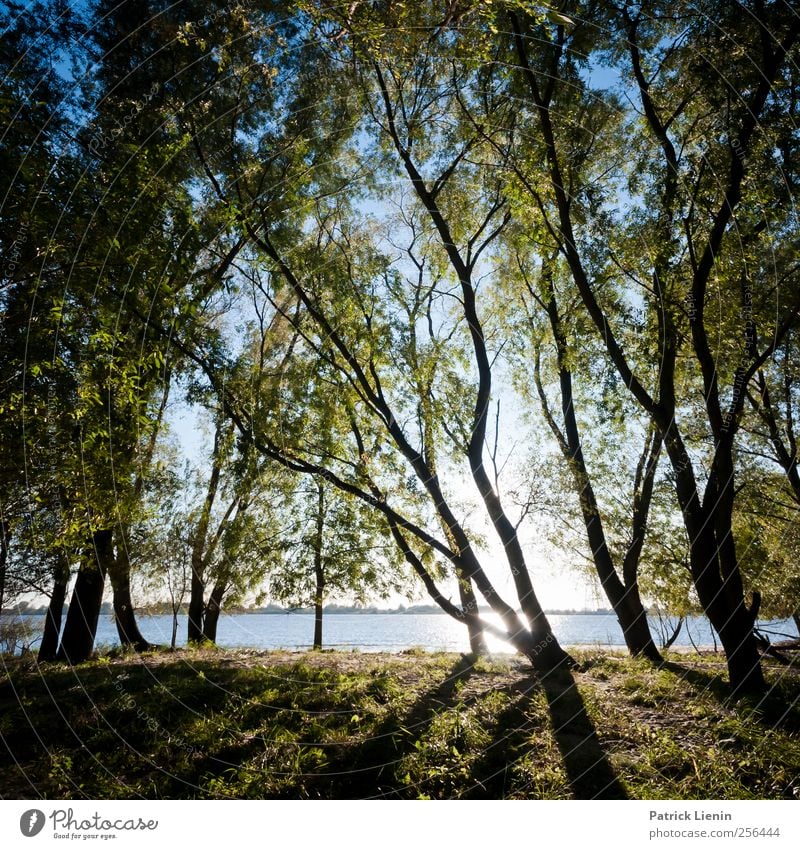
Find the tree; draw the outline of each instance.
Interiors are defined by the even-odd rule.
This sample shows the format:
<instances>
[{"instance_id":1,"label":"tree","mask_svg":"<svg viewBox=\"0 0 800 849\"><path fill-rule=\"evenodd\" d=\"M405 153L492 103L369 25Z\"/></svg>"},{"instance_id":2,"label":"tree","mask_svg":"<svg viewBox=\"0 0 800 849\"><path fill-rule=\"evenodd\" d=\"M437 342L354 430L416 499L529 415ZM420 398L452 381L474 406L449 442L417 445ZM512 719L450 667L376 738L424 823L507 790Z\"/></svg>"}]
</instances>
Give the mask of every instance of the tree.
<instances>
[{"instance_id":1,"label":"tree","mask_svg":"<svg viewBox=\"0 0 800 849\"><path fill-rule=\"evenodd\" d=\"M172 373L180 364L168 359L169 341L155 329L197 320L210 289L220 283L230 260L214 211L198 210L189 188L192 160L183 153L188 141L172 115L173 102L200 80L176 70L196 57L196 46L174 39L180 28L180 12L166 5L157 11L158 27L138 26L149 5L133 0L119 4L100 1L87 10L87 30L78 61L91 70L82 77L84 126L78 137L85 157L83 227L71 265L72 283L60 306L60 320L66 329L79 386L79 401L73 413L81 455L73 457L72 473L86 484L78 499L75 533L93 538L94 558L85 559L77 577L76 598L84 581L101 588L89 594L94 605L108 574L112 585L117 627L121 643L140 649L147 645L136 624L131 593L130 524L141 504L143 482L161 422ZM94 638L89 624L97 618L84 610L68 621L63 640L72 642L72 628L78 629L72 659L83 659ZM214 63L207 57L203 69Z\"/></svg>"},{"instance_id":2,"label":"tree","mask_svg":"<svg viewBox=\"0 0 800 849\"><path fill-rule=\"evenodd\" d=\"M321 650L323 643L323 606L325 601L343 597L363 603L376 596L383 598L402 591L409 583L401 568L402 561L385 522L379 514L366 508L356 498L342 494L333 487L326 486L322 479L317 479L308 487L299 486L292 498L296 522L286 535L291 542L282 564L271 573L269 584L271 596L283 602L302 607L309 605L313 607L315 617L313 647Z\"/></svg>"},{"instance_id":3,"label":"tree","mask_svg":"<svg viewBox=\"0 0 800 849\"><path fill-rule=\"evenodd\" d=\"M577 497L585 541L595 575L618 618L629 652L658 662L661 658L652 638L638 584L639 566L645 541L661 447L660 435L650 426L643 434L626 432L626 413L631 413L614 397L613 382L599 372L603 356L571 310L560 306L563 283L557 291L556 278L561 276L556 257L544 257L534 269L520 257L520 243L510 245L511 285L506 287L510 323L520 328L512 343L519 347L518 379L522 397L536 394L544 421L553 436L567 470L566 477ZM590 376L605 388L593 398L580 398L580 380ZM550 379L557 383L559 399L554 405L546 386ZM547 376L548 348L553 351L552 379ZM558 488L564 483L551 477L551 486ZM629 458L639 456L632 470Z\"/></svg>"},{"instance_id":4,"label":"tree","mask_svg":"<svg viewBox=\"0 0 800 849\"><path fill-rule=\"evenodd\" d=\"M189 511L186 520L190 553L190 588L187 638L189 643L216 640L217 625L224 597L233 601L260 585L285 543L279 540L280 533L276 523L279 512L275 505L281 494L281 482L265 465L257 462L251 447L246 444L237 447L233 424L217 410L214 431L214 447L201 505ZM206 589L212 587L207 599Z\"/></svg>"},{"instance_id":5,"label":"tree","mask_svg":"<svg viewBox=\"0 0 800 849\"><path fill-rule=\"evenodd\" d=\"M62 471L72 432L68 413L76 398L76 386L70 363L58 353L59 322L58 305L66 281L74 235L76 202L70 190L79 173L79 159L69 141L74 130L66 81L56 72L56 64L65 59L63 46L74 34L74 15L41 3L25 7L11 2L0 12L0 27L4 31L0 55L0 116L4 130L0 148L3 164L0 179L0 251L5 259L0 267L0 565L0 607L20 591L52 594L40 656L54 656L71 562L71 552L62 535L70 511Z\"/></svg>"},{"instance_id":6,"label":"tree","mask_svg":"<svg viewBox=\"0 0 800 849\"><path fill-rule=\"evenodd\" d=\"M576 26L543 24L511 10L508 18L517 60L547 164L546 180L535 189L551 240L567 263L577 292L623 382L660 431L673 471L677 495L690 540L690 563L698 596L725 648L732 686L738 691L763 689L752 610L745 604L732 521L735 475L734 442L746 387L774 349L774 340L759 348L757 326L770 291L740 285L743 266L735 251L738 238L757 239L761 228L757 193L765 181L745 182L761 143L758 122L779 114L789 52L794 48L800 28L781 6L744 15L714 7L699 12L683 9L679 18L655 3L612 10L603 21L609 35L606 48L639 100L646 133L639 131L638 117L607 124L606 132L614 134L617 164L621 150L638 165L634 177L619 177L633 201L632 224L612 214L609 202L593 207L586 182L573 184L585 194L573 199L566 130L557 117L563 90L588 88L575 72L575 49L586 49L587 29ZM660 368L652 377L635 363L618 326L622 307L597 286L611 276L611 269L636 283L652 341L651 356ZM678 357L690 357L703 386L703 402L691 408L695 417L701 410L711 445L706 486L702 487L680 417L689 387L679 382ZM705 311L714 290L723 304L736 303L730 296L750 291L743 321L725 314L721 344L714 350ZM795 319L797 305L789 304L774 327L768 323L762 331L767 338L780 339ZM744 48L740 55L719 47L719 30L727 32ZM728 80L737 79L738 100L729 98ZM595 221L603 221L602 244L591 228ZM644 238L650 241L652 251L635 250ZM727 401L720 386L723 376L728 379ZM626 144L621 129L634 144ZM608 177L600 186L614 185Z\"/></svg>"}]
</instances>

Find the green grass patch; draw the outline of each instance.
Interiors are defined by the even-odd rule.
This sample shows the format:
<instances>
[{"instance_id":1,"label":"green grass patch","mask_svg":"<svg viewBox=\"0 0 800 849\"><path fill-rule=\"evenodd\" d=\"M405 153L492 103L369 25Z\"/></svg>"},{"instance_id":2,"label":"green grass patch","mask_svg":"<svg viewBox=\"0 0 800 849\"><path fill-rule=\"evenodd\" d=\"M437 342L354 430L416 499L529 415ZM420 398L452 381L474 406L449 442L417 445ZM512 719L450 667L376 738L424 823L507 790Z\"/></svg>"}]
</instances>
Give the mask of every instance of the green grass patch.
<instances>
[{"instance_id":1,"label":"green grass patch","mask_svg":"<svg viewBox=\"0 0 800 849\"><path fill-rule=\"evenodd\" d=\"M663 668L598 651L579 653L577 670L540 681L520 659L497 656L476 660L453 654L372 655L332 652L302 654L194 650L104 657L75 668L12 662L0 678L0 738L7 753L0 765L0 797L97 798L617 798L797 798L800 794L800 677L794 668L766 666L772 690L765 699L729 701L718 659L674 654Z\"/></svg>"}]
</instances>

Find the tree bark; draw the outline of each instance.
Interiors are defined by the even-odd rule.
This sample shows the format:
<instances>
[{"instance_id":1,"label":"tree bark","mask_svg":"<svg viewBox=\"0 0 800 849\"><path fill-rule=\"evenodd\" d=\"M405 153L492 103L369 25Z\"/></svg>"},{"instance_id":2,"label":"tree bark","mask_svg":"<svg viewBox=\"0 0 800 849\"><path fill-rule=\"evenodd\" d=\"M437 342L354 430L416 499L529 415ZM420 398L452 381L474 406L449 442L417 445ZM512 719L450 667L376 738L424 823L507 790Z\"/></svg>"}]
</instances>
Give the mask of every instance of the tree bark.
<instances>
[{"instance_id":1,"label":"tree bark","mask_svg":"<svg viewBox=\"0 0 800 849\"><path fill-rule=\"evenodd\" d=\"M190 644L202 641L203 635L203 621L205 606L204 598L205 584L202 577L202 568L193 562L190 586L190 599L188 607L187 639Z\"/></svg>"},{"instance_id":2,"label":"tree bark","mask_svg":"<svg viewBox=\"0 0 800 849\"><path fill-rule=\"evenodd\" d=\"M462 610L473 612L476 616L467 620L467 624L470 646L470 650L473 655L483 655L488 653L482 629L479 626L477 617L478 609L477 599L474 592L471 581L467 579L458 579L458 586Z\"/></svg>"},{"instance_id":3,"label":"tree bark","mask_svg":"<svg viewBox=\"0 0 800 849\"><path fill-rule=\"evenodd\" d=\"M10 538L10 527L8 521L2 520L0 523L0 614L1 616L5 599L5 593L7 569L7 561Z\"/></svg>"},{"instance_id":4,"label":"tree bark","mask_svg":"<svg viewBox=\"0 0 800 849\"><path fill-rule=\"evenodd\" d=\"M323 618L324 580L324 576L315 571L316 581L314 601L314 621L313 650L322 650Z\"/></svg>"},{"instance_id":5,"label":"tree bark","mask_svg":"<svg viewBox=\"0 0 800 849\"><path fill-rule=\"evenodd\" d=\"M203 637L203 630L206 554L206 545L212 509L217 493L221 471L222 459L222 424L220 420L216 426L212 459L212 467L206 494L192 544L190 596L188 611L187 639L190 644L200 642Z\"/></svg>"},{"instance_id":6,"label":"tree bark","mask_svg":"<svg viewBox=\"0 0 800 849\"><path fill-rule=\"evenodd\" d=\"M520 580L531 580L526 570L512 568L520 602L525 605L527 618L535 623L530 631L526 630L517 612L499 593L487 575L471 544L469 537L448 504L437 475L426 463L423 455L411 445L382 392L371 385L357 359L337 333L335 328L320 311L265 235L248 227L253 239L275 263L313 318L352 368L358 383L383 419L395 444L406 458L431 498L439 519L455 548L445 547L421 528L406 520L386 505L385 496L376 489L370 488L370 493L341 479L329 469L294 457L289 459L276 444L263 437L256 441L238 411L223 399L224 410L242 435L253 443L261 453L290 469L318 475L345 492L349 492L384 513L390 523L397 522L426 544L430 545L452 562L459 577L470 579L495 613L501 617L506 633L505 637L541 671L547 671L572 662L567 653L560 647L540 606L533 593L520 588ZM194 356L195 360L216 387L220 381L211 366L201 358Z\"/></svg>"},{"instance_id":7,"label":"tree bark","mask_svg":"<svg viewBox=\"0 0 800 849\"><path fill-rule=\"evenodd\" d=\"M215 643L217 638L217 630L222 601L224 595L227 589L227 585L221 581L217 581L213 588L206 606L203 621L203 640Z\"/></svg>"},{"instance_id":8,"label":"tree bark","mask_svg":"<svg viewBox=\"0 0 800 849\"><path fill-rule=\"evenodd\" d=\"M764 691L765 686L752 619L744 603L729 510L733 495L732 430L721 411L716 361L711 353L703 319L706 285L727 226L739 200L745 157L733 156L726 197L714 219L710 235L693 272L691 293L695 313L689 317L694 353L703 378L707 420L714 437L715 449L710 481L701 504L691 461L676 423L675 374L679 339L661 282L669 275L669 258L664 252L654 263L653 285L662 303L657 313L660 355L658 401L654 399L634 373L593 290L579 252L557 149L549 108L558 69L551 67L544 97L528 58L519 18L513 11L510 16L518 58L538 113L558 215L559 231L553 233L566 259L581 299L624 383L661 431L674 472L676 491L690 542L690 567L698 597L725 649L731 686L735 693ZM649 87L641 70L634 22L627 18L631 26L627 39L646 117L661 145L665 156L664 210L665 234L673 220L678 170L675 149L650 100ZM739 137L744 149L757 123L778 66L774 62L753 96L752 107ZM740 392L729 420L735 422L744 400ZM786 51L781 44L781 62ZM662 245L665 249L670 239L665 238Z\"/></svg>"},{"instance_id":9,"label":"tree bark","mask_svg":"<svg viewBox=\"0 0 800 849\"><path fill-rule=\"evenodd\" d=\"M59 552L53 578L53 587L46 615L43 635L38 654L38 658L40 662L56 660L64 606L69 579L70 571L67 555L63 552Z\"/></svg>"},{"instance_id":10,"label":"tree bark","mask_svg":"<svg viewBox=\"0 0 800 849\"><path fill-rule=\"evenodd\" d=\"M88 660L93 650L102 599L106 573L113 556L112 529L104 529L95 532L92 537L92 543L85 556L78 574L69 607L66 621L57 658L74 665Z\"/></svg>"},{"instance_id":11,"label":"tree bark","mask_svg":"<svg viewBox=\"0 0 800 849\"><path fill-rule=\"evenodd\" d=\"M684 622L684 617L680 617L676 626L671 636L664 642L663 647L664 650L668 650L674 643L677 639L682 629Z\"/></svg>"},{"instance_id":12,"label":"tree bark","mask_svg":"<svg viewBox=\"0 0 800 849\"><path fill-rule=\"evenodd\" d=\"M116 626L120 642L123 647L131 648L138 652L144 651L151 648L151 644L144 638L139 629L131 596L130 577L130 563L127 546L128 542L124 529L120 529L120 540L115 557L110 562L108 572L113 591L113 604Z\"/></svg>"},{"instance_id":13,"label":"tree bark","mask_svg":"<svg viewBox=\"0 0 800 849\"><path fill-rule=\"evenodd\" d=\"M658 664L662 659L653 639L637 585L639 558L644 538L661 438L648 436L637 469L633 507L632 540L624 559L622 580L619 575L607 542L599 507L588 471L582 446L582 439L575 410L572 372L569 366L568 343L550 270L547 266L543 272L547 301L545 305L556 350L564 431L560 429L553 416L541 381L538 351L534 367L534 379L545 418L572 473L594 566L604 592L613 608L621 627L627 648L632 656L642 656ZM531 294L539 299L530 287Z\"/></svg>"},{"instance_id":14,"label":"tree bark","mask_svg":"<svg viewBox=\"0 0 800 849\"><path fill-rule=\"evenodd\" d=\"M322 481L317 481L317 487L318 493L316 519L316 529L314 541L314 570L315 580L314 603L314 625L313 650L322 650L323 608L325 581L325 576L323 558L324 528L325 516L324 487Z\"/></svg>"},{"instance_id":15,"label":"tree bark","mask_svg":"<svg viewBox=\"0 0 800 849\"><path fill-rule=\"evenodd\" d=\"M398 133L396 117L384 76L376 62L374 69L384 105L388 132L418 198L425 208L437 232L450 264L460 283L463 314L469 329L478 381L470 438L465 448L474 481L496 533L502 544L521 609L528 623L528 631L523 628L515 611L500 600L498 593L486 576L480 563L469 546L462 546L456 533L461 530L456 523L447 519L432 485L437 476L420 476L429 492L436 498L437 510L446 523L461 552L459 567L503 618L507 628L527 646L524 652L538 669L546 671L572 661L556 640L545 613L535 593L515 527L508 517L486 471L483 455L492 385L492 367L481 322L477 311L476 294L472 279L474 259L470 262L465 259L457 245L445 216L437 203L437 191L430 189L412 159L410 145L403 144ZM481 229L490 227L492 217L501 209L501 203L488 213ZM507 216L502 224L489 236L480 251L497 235L507 221Z\"/></svg>"}]
</instances>

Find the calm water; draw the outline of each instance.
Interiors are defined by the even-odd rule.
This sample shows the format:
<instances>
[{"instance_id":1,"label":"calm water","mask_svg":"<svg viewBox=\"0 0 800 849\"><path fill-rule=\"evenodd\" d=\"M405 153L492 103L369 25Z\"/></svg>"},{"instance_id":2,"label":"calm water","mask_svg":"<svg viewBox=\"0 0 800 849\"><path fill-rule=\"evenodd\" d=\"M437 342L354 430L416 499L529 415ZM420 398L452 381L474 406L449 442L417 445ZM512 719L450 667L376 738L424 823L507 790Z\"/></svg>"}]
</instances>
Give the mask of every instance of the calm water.
<instances>
[{"instance_id":1,"label":"calm water","mask_svg":"<svg viewBox=\"0 0 800 849\"><path fill-rule=\"evenodd\" d=\"M323 620L323 640L325 647L345 650L354 649L370 652L381 651L394 652L417 647L432 651L464 652L469 648L465 627L445 615L429 614L331 614ZM222 616L219 622L217 643L222 647L265 649L304 649L310 647L313 635L313 616L309 614L254 614ZM619 624L613 615L564 614L548 616L554 631L562 645L623 646L623 639ZM698 617L686 622L675 646L714 646L714 636L707 621ZM153 643L169 644L171 635L171 616L141 616L139 622L143 636ZM791 620L760 623L773 641L797 636L797 630ZM101 617L96 640L98 646L119 644L113 619L107 615ZM488 635L489 650L509 652L508 645ZM178 644L185 643L186 619L179 617ZM33 629L41 630L42 616L24 617ZM659 633L657 621L652 621L653 632L657 642Z\"/></svg>"}]
</instances>

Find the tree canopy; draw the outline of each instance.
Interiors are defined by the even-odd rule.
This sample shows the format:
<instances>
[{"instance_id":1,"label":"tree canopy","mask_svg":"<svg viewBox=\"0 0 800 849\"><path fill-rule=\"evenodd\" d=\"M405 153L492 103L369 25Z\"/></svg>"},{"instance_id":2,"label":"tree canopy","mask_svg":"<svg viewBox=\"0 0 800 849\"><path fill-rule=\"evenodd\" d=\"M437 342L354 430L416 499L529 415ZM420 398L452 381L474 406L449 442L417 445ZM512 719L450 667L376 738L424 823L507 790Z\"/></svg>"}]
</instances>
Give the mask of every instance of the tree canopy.
<instances>
[{"instance_id":1,"label":"tree canopy","mask_svg":"<svg viewBox=\"0 0 800 849\"><path fill-rule=\"evenodd\" d=\"M800 21L786 2L570 2L553 8L516 1L330 3L314 0L221 3L96 0L69 12L52 2L3 10L2 152L0 473L3 482L1 596L36 591L52 595L47 654L56 655L64 596L73 587L59 655L75 663L90 655L106 577L111 585L120 640L141 649L131 579L188 592L189 640L214 639L220 606L268 588L276 599L317 606L317 645L326 593L360 599L421 589L467 628L473 650L482 651L484 631L500 636L542 670L569 663L537 594L534 537L546 537L565 569L588 567L613 608L631 653L659 660L645 613L653 603L679 615L701 609L721 639L734 689L762 689L758 615L796 616L800 603L795 552L800 491L797 463L798 372L797 55ZM181 460L168 450L171 405L178 399L215 422L180 508Z\"/></svg>"}]
</instances>

